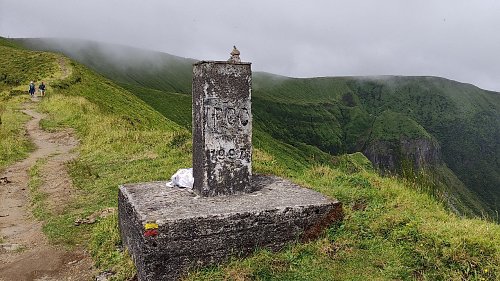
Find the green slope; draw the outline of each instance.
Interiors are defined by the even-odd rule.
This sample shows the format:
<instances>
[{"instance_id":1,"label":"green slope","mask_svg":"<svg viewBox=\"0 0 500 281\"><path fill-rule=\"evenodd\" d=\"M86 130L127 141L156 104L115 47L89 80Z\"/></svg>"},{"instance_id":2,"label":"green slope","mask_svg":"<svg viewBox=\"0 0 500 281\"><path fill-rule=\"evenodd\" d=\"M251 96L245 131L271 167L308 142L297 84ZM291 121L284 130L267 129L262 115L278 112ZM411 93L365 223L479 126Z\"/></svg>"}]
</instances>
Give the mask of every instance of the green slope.
<instances>
[{"instance_id":1,"label":"green slope","mask_svg":"<svg viewBox=\"0 0 500 281\"><path fill-rule=\"evenodd\" d=\"M163 53L138 49L120 45L99 43L95 42L76 39L54 39L17 39L16 42L30 49L54 51L59 52L84 64L88 67L97 72L116 82L137 85L159 90L174 92L191 92L191 77L192 65L196 60L187 59Z\"/></svg>"},{"instance_id":2,"label":"green slope","mask_svg":"<svg viewBox=\"0 0 500 281\"><path fill-rule=\"evenodd\" d=\"M38 80L50 77L56 70L58 65L54 63L57 56L53 55L48 55L38 52L32 52L27 55L17 45L10 41L0 37L0 140L0 173L9 165L16 161L24 158L35 148L33 143L31 143L23 127L25 122L29 119L28 116L19 111L19 104L23 99L23 95L27 95L28 85L31 80ZM33 68L32 65L40 65L40 68Z\"/></svg>"},{"instance_id":3,"label":"green slope","mask_svg":"<svg viewBox=\"0 0 500 281\"><path fill-rule=\"evenodd\" d=\"M332 154L338 154L362 151L379 167L407 175L413 175L415 170L425 168L427 177L433 178L435 182L426 182L439 190L431 192L446 201L458 199L460 212L466 214L486 215L496 218L500 205L499 153L500 145L500 94L482 90L476 87L440 78L428 77L393 77L371 78L342 77L332 78L290 79L261 74L256 76L254 95L254 114L272 136L293 143L302 142L314 145Z\"/></svg>"},{"instance_id":4,"label":"green slope","mask_svg":"<svg viewBox=\"0 0 500 281\"><path fill-rule=\"evenodd\" d=\"M123 83L122 86L150 105L156 110L185 128L191 128L192 117L191 114L191 96L184 94L175 93L162 91L130 84Z\"/></svg>"},{"instance_id":5,"label":"green slope","mask_svg":"<svg viewBox=\"0 0 500 281\"><path fill-rule=\"evenodd\" d=\"M381 111L389 109L405 115L419 123L430 134L439 142L443 161L469 189L476 193L487 206L498 212L500 204L500 148L500 93L485 91L474 86L436 77L388 77L383 80L384 90L377 88L382 82L375 80L354 81L352 87L360 98L364 107L370 114L377 115Z\"/></svg>"},{"instance_id":6,"label":"green slope","mask_svg":"<svg viewBox=\"0 0 500 281\"><path fill-rule=\"evenodd\" d=\"M500 95L494 92L484 91L474 86L436 77L328 77L303 79L291 78L265 73L254 73L253 84L253 107L254 117L259 128L274 138L297 147L305 144L317 147L325 152L335 155L360 151L366 154L380 169L405 175L413 175L417 170L427 169L426 175L435 181L432 185L439 189L434 193L453 200L457 199L464 214L487 214L495 218L500 208L500 110ZM74 40L45 40L23 39L22 43L31 48L57 50L69 55L128 89L161 113L188 129L191 123L189 97L191 80L191 65L194 61L165 54L112 45Z\"/></svg>"},{"instance_id":7,"label":"green slope","mask_svg":"<svg viewBox=\"0 0 500 281\"><path fill-rule=\"evenodd\" d=\"M247 259L234 259L223 265L191 272L185 279L195 280L498 280L500 276L500 226L483 220L460 218L449 212L438 202L421 190L414 182L381 177L371 170L368 160L361 153L332 157L313 146L304 145L292 146L275 139L260 126L264 124L256 124L254 166L257 172L272 173L285 177L342 201L346 215L342 223L331 226L320 239L303 244L292 243L278 254L260 250ZM56 130L66 127L73 127L80 141L78 159L69 164L70 174L79 192L61 214L49 214L44 220L44 230L52 242L68 245L86 245L100 270L114 271L114 280L130 280L134 273L131 261L121 249L116 215L105 218L92 225L73 226L74 219L84 217L106 207L116 207L117 185L121 183L167 179L177 168L188 166L191 160L190 132L157 112L125 89L76 63L70 63L72 75L62 81L52 80L46 97L37 107L49 116L41 123L45 129ZM57 68L60 58L47 53L37 53L5 47L0 54L0 59L15 59L20 62L27 57L38 54ZM30 100L17 97L11 90L18 84L2 81L1 85L7 90L3 100L19 105ZM0 70L9 73L20 73L26 64L14 63ZM37 63L27 63L29 70L37 67ZM5 124L0 124L0 131L4 132Z\"/></svg>"}]
</instances>

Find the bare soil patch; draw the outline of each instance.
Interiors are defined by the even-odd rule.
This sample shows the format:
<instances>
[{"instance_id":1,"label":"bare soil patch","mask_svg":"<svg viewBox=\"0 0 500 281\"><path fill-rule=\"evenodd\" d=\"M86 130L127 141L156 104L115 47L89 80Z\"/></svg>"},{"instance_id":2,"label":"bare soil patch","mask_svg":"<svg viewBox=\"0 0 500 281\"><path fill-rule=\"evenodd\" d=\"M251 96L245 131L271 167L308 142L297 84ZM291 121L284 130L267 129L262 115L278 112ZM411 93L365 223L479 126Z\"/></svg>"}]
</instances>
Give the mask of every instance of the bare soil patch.
<instances>
[{"instance_id":1,"label":"bare soil patch","mask_svg":"<svg viewBox=\"0 0 500 281\"><path fill-rule=\"evenodd\" d=\"M66 164L77 156L73 149L79 144L71 130L52 133L41 130L39 124L44 115L32 110L31 103L25 105L23 112L32 117L26 126L26 132L38 148L26 159L10 166L1 174L0 178L7 178L0 185L0 235L3 239L0 249L0 281L23 280L78 280L92 280L96 273L92 265L92 261L88 254L81 249L71 251L50 244L42 231L42 223L34 219L31 213L28 187L29 177L28 170L35 164L38 159L47 159L41 170L43 184L40 187L40 191L48 195L46 202L48 210L52 213L56 214L62 211L67 204L76 193L67 171Z\"/></svg>"}]
</instances>

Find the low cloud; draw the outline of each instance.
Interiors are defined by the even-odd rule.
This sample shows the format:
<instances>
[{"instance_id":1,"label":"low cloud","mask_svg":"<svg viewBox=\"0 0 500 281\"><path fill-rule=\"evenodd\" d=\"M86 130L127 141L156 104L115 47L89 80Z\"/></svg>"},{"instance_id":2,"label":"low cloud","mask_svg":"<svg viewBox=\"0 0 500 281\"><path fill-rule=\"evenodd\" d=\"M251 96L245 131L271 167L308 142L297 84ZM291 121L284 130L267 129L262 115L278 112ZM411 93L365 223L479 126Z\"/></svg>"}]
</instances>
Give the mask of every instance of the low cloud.
<instances>
[{"instance_id":1,"label":"low cloud","mask_svg":"<svg viewBox=\"0 0 500 281\"><path fill-rule=\"evenodd\" d=\"M240 2L216 0L212 1L167 1L153 0L147 1L117 0L103 1L91 0L78 2L58 0L35 1L19 0L0 0L0 36L21 37L53 37L80 38L127 45L161 51L189 58L226 60L233 45L238 45L244 60L252 61L254 69L295 77L360 75L425 75L440 76L473 84L486 89L500 91L500 55L500 38L496 29L500 24L500 2L492 0L468 1L445 0L441 1L428 0L411 2L395 0L369 1L268 1L260 0Z\"/></svg>"}]
</instances>

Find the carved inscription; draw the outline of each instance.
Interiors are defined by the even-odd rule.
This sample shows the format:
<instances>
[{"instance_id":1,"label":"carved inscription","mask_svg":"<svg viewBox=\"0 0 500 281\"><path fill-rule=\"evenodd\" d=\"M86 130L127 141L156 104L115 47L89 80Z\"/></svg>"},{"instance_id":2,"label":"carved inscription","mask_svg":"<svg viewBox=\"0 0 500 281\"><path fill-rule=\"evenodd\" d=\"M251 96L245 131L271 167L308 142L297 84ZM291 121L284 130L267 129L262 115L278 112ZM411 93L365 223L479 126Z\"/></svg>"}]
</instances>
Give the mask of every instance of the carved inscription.
<instances>
[{"instance_id":1,"label":"carved inscription","mask_svg":"<svg viewBox=\"0 0 500 281\"><path fill-rule=\"evenodd\" d=\"M214 196L222 194L237 194L241 192L249 192L252 188L251 184L252 136L251 89L251 68L249 63L204 62L200 62L194 65L193 74L193 167L194 189L204 196Z\"/></svg>"},{"instance_id":2,"label":"carved inscription","mask_svg":"<svg viewBox=\"0 0 500 281\"><path fill-rule=\"evenodd\" d=\"M211 149L209 150L210 156L210 160L215 163L215 162L220 161L230 161L249 162L250 160L250 152L248 149L244 148L240 148L236 149L232 148L228 149L223 148L219 148L217 149Z\"/></svg>"},{"instance_id":3,"label":"carved inscription","mask_svg":"<svg viewBox=\"0 0 500 281\"><path fill-rule=\"evenodd\" d=\"M221 101L213 98L205 100L205 117L207 128L213 133L228 135L240 134L246 132L251 118L248 108L242 105L231 104L228 102Z\"/></svg>"},{"instance_id":4,"label":"carved inscription","mask_svg":"<svg viewBox=\"0 0 500 281\"><path fill-rule=\"evenodd\" d=\"M245 101L228 101L223 99L210 97L204 99L205 113L205 131L212 133L206 136L210 139L207 143L206 152L209 161L215 164L226 162L236 166L247 165L251 162L251 152L245 143L246 136L250 136L251 130L250 110L247 107L249 102Z\"/></svg>"}]
</instances>

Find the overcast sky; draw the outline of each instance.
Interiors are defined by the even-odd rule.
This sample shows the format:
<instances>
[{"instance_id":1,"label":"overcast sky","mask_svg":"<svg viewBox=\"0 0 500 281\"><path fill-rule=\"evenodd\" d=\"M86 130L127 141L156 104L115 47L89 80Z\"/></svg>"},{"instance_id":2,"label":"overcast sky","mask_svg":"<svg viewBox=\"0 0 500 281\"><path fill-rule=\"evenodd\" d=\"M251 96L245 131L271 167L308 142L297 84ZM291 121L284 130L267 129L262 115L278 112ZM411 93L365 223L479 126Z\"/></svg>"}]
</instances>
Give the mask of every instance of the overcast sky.
<instances>
[{"instance_id":1,"label":"overcast sky","mask_svg":"<svg viewBox=\"0 0 500 281\"><path fill-rule=\"evenodd\" d=\"M500 0L429 0L407 1L402 0L330 1L255 0L247 1L226 0L192 1L145 0L141 1L123 0L46 0L42 1L12 0L0 0L0 37L63 37L80 38L127 45L161 51L185 57L210 60L227 60L234 43L241 52L242 61L252 61L254 70L296 77L366 75L427 75L438 76L473 84L485 89L500 91Z\"/></svg>"}]
</instances>

